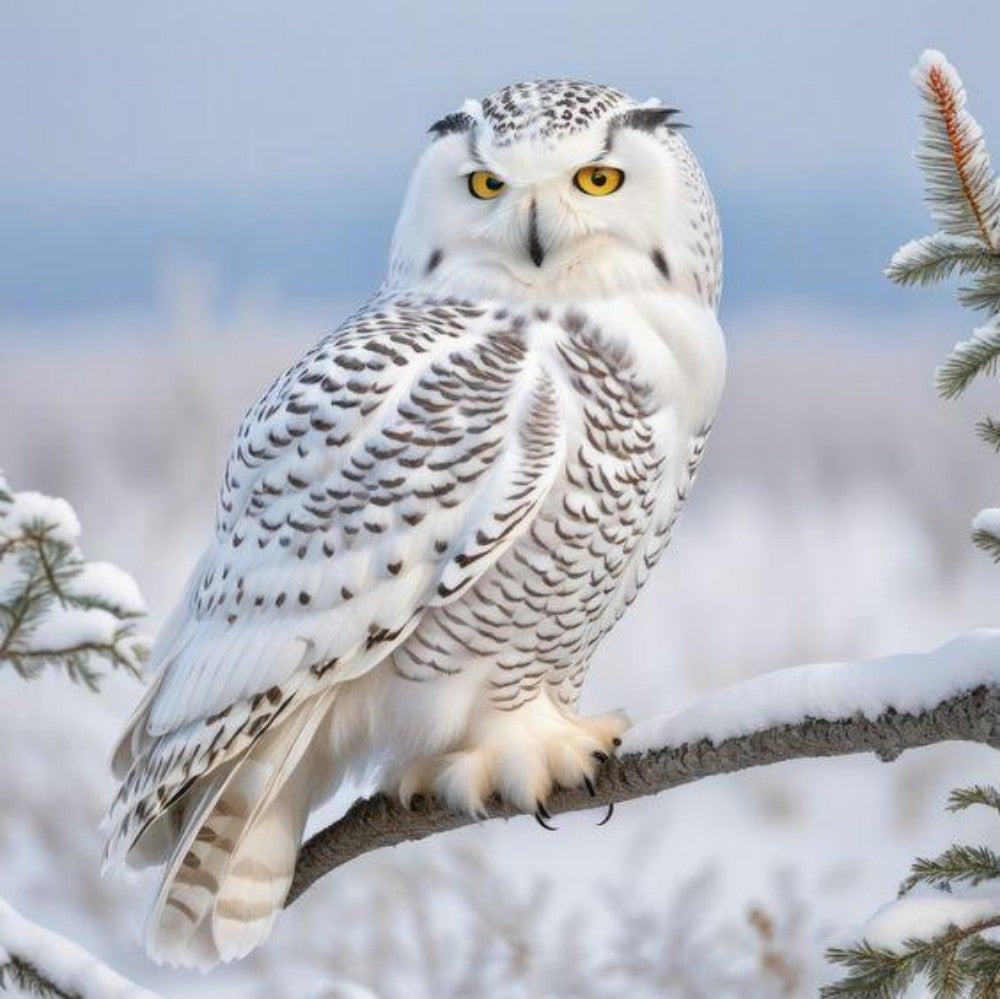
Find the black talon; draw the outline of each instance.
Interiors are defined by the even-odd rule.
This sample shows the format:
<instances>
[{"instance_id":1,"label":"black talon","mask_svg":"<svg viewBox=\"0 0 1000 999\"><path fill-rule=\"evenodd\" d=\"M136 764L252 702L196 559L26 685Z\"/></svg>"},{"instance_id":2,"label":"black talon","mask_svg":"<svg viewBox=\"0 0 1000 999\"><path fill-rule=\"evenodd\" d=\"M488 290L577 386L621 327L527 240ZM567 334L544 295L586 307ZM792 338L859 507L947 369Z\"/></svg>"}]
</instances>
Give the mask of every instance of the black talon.
<instances>
[{"instance_id":1,"label":"black talon","mask_svg":"<svg viewBox=\"0 0 1000 999\"><path fill-rule=\"evenodd\" d=\"M593 781L589 777L585 776L584 779L584 783L591 797L596 797L596 790Z\"/></svg>"},{"instance_id":2,"label":"black talon","mask_svg":"<svg viewBox=\"0 0 1000 999\"><path fill-rule=\"evenodd\" d=\"M606 762L609 758L608 754L598 750L599 751L593 751L592 756L596 759L602 764Z\"/></svg>"},{"instance_id":3,"label":"black talon","mask_svg":"<svg viewBox=\"0 0 1000 999\"><path fill-rule=\"evenodd\" d=\"M619 747L622 745L622 741L620 738L616 737L613 740L613 744L615 747Z\"/></svg>"},{"instance_id":4,"label":"black talon","mask_svg":"<svg viewBox=\"0 0 1000 999\"><path fill-rule=\"evenodd\" d=\"M547 810L544 804L540 802L536 802L536 812L546 819L551 819L552 817L550 813Z\"/></svg>"},{"instance_id":5,"label":"black talon","mask_svg":"<svg viewBox=\"0 0 1000 999\"><path fill-rule=\"evenodd\" d=\"M542 806L539 806L539 809L533 815L540 826L549 831L557 831L557 828L548 824L542 814Z\"/></svg>"},{"instance_id":6,"label":"black talon","mask_svg":"<svg viewBox=\"0 0 1000 999\"><path fill-rule=\"evenodd\" d=\"M608 805L607 812L605 816L601 821L597 823L597 826L602 826L609 822L614 812L614 804L613 802Z\"/></svg>"}]
</instances>

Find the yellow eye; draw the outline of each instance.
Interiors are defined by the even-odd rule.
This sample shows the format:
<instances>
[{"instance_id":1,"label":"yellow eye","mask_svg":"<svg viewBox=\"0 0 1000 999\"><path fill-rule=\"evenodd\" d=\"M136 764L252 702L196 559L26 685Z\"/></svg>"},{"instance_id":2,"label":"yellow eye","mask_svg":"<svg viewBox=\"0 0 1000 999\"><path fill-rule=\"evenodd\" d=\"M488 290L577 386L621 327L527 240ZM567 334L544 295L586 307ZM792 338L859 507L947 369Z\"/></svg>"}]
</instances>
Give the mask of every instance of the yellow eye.
<instances>
[{"instance_id":1,"label":"yellow eye","mask_svg":"<svg viewBox=\"0 0 1000 999\"><path fill-rule=\"evenodd\" d=\"M468 185L470 193L477 198L485 200L496 198L504 190L506 183L489 171L481 170L471 173L468 177Z\"/></svg>"},{"instance_id":2,"label":"yellow eye","mask_svg":"<svg viewBox=\"0 0 1000 999\"><path fill-rule=\"evenodd\" d=\"M591 165L579 169L574 177L574 183L577 188L584 193L593 196L605 196L613 193L621 187L625 178L624 172L617 168L597 165Z\"/></svg>"}]
</instances>

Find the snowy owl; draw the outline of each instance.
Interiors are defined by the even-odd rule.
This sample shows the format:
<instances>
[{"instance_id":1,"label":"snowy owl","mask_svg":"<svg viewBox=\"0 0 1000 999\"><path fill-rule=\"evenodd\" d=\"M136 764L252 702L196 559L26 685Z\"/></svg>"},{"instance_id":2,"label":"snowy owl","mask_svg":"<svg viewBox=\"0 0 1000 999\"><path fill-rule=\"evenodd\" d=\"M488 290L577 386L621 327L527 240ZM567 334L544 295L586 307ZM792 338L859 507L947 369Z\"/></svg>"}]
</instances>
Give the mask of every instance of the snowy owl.
<instances>
[{"instance_id":1,"label":"snowy owl","mask_svg":"<svg viewBox=\"0 0 1000 999\"><path fill-rule=\"evenodd\" d=\"M382 789L407 801L419 793L435 793L454 809L482 816L493 794L541 816L552 788L587 785L628 724L619 713L583 718L576 710L594 648L631 603L663 549L694 477L721 394L726 354L716 311L721 285L721 240L712 195L670 109L605 86L550 79L505 88L437 121L413 175L393 238L387 279L371 300L282 374L248 412L236 435L221 486L214 536L152 652L154 679L114 754L121 787L111 809L108 860L164 865L164 876L147 925L147 948L156 960L202 967L243 956L265 938L286 896L307 817L350 771L377 763Z\"/></svg>"}]
</instances>

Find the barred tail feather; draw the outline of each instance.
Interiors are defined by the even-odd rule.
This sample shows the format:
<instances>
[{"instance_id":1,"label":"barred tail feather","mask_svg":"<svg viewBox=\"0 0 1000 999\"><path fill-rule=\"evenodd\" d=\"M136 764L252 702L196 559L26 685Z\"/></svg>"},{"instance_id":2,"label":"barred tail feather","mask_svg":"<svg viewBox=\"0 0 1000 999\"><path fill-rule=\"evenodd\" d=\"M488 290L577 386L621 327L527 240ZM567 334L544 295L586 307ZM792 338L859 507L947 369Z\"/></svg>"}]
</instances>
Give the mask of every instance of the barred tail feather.
<instances>
[{"instance_id":1,"label":"barred tail feather","mask_svg":"<svg viewBox=\"0 0 1000 999\"><path fill-rule=\"evenodd\" d=\"M298 766L321 721L328 715L332 691L310 701L263 738L234 767L212 779L185 813L180 834L147 922L146 947L151 958L159 963L207 969L219 961L241 958L266 938L286 895L312 799L314 782L307 766Z\"/></svg>"}]
</instances>

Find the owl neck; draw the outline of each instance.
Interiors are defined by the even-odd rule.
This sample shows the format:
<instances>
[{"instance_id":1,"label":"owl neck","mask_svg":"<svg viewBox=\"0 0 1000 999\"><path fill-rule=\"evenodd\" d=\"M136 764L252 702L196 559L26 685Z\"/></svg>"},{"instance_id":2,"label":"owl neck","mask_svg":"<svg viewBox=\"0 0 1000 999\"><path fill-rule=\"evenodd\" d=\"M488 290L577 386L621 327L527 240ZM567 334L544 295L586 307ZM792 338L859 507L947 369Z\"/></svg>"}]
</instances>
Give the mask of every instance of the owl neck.
<instances>
[{"instance_id":1,"label":"owl neck","mask_svg":"<svg viewBox=\"0 0 1000 999\"><path fill-rule=\"evenodd\" d=\"M405 246L397 244L393 247L389 271L380 293L505 302L513 305L552 306L648 296L652 294L677 295L716 311L722 274L718 267L707 267L702 256L675 248L668 256L662 252L643 254L617 249L602 253L600 247L584 249L575 259L516 271L494 261L471 258L468 254L450 254L433 248L410 253Z\"/></svg>"}]
</instances>

